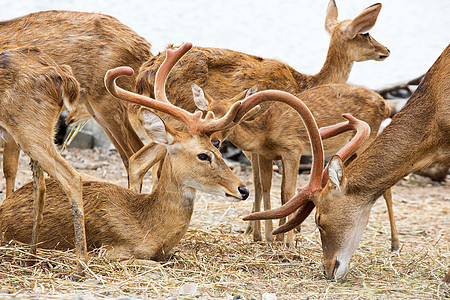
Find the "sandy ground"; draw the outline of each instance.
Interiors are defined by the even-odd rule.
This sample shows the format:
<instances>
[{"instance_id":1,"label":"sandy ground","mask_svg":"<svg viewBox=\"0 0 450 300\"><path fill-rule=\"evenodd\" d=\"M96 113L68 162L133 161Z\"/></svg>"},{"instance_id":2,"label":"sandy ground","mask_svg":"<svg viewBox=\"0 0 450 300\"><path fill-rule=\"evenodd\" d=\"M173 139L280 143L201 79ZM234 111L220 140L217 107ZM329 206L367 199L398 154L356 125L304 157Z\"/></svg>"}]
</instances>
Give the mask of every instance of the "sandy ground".
<instances>
[{"instance_id":1,"label":"sandy ground","mask_svg":"<svg viewBox=\"0 0 450 300\"><path fill-rule=\"evenodd\" d=\"M320 266L320 241L318 232L311 215L304 223L301 233L296 233L296 246L288 254L295 258L307 251L315 253L308 264L314 266L304 274L305 278L299 278L300 266L293 280L313 280L302 286L276 282L270 276L254 273L254 279L242 286L240 282L232 282L228 288L222 287L216 298L238 299L236 295L243 298L258 298L276 295L278 299L315 298L394 298L399 297L416 298L413 290L417 288L417 297L442 298L449 297L448 286L439 281L450 266L450 185L448 176L445 184L434 183L423 177L412 175L404 179L393 187L394 206L397 224L400 232L401 250L395 254L390 253L389 224L385 204L382 199L378 200L373 207L369 223L359 247L354 256L348 282L342 285L329 283L323 278ZM265 251L269 248L273 251L283 246L273 246L262 243L252 243L251 237L243 234L247 224L240 219L251 211L253 195L246 201L232 202L205 194L200 194L196 202L190 229L187 235L173 251L175 260L182 258L196 244L191 241L200 235L219 231L220 237L241 243L247 243ZM79 171L124 186L127 181L125 170L116 151L96 149L92 150L68 149L63 156ZM18 187L32 179L27 155L21 155L19 171L16 183ZM234 171L252 191L251 167L232 163ZM274 181L272 190L273 206L279 206L279 192L281 177L278 173L274 173ZM193 279L195 286L206 291L196 297L208 299L212 294L208 290L218 289ZM387 288L384 284L380 292L366 287L375 285L371 280L377 277L388 278ZM0 288L0 298L18 291L17 288L10 290ZM35 290L25 287L19 295L32 296ZM2 174L0 181L1 200L4 198L5 182ZM146 176L144 184L144 193L150 189L150 175ZM168 292L169 298L179 296L179 285L175 284L178 289ZM300 175L298 186L305 184L309 175ZM52 293L65 293L65 289L58 289ZM285 271L291 270L292 266L286 266ZM0 278L6 275L0 270ZM363 276L360 268L365 268ZM272 293L262 297L265 292ZM390 261L386 268L386 260ZM168 295L163 292L159 296ZM378 268L381 263L384 267Z\"/></svg>"}]
</instances>

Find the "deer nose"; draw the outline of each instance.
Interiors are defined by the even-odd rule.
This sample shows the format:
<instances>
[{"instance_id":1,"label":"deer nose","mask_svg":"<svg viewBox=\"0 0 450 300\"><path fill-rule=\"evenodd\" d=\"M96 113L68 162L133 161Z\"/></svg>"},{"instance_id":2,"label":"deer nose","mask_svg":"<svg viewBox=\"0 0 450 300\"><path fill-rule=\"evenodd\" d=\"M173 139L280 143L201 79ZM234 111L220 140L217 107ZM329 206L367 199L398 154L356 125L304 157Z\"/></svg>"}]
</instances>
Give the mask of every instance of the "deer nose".
<instances>
[{"instance_id":1,"label":"deer nose","mask_svg":"<svg viewBox=\"0 0 450 300\"><path fill-rule=\"evenodd\" d=\"M249 194L249 189L246 187L242 185L238 187L238 191L239 191L241 195L243 200L246 200L248 198Z\"/></svg>"}]
</instances>

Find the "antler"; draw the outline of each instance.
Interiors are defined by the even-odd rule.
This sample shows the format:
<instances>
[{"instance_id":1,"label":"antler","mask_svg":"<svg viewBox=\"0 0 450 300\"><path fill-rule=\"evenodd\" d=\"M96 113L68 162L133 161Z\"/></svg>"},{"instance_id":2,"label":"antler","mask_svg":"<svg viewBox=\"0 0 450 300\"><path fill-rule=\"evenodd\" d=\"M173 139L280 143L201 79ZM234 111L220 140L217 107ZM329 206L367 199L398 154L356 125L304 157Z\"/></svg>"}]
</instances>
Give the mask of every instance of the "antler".
<instances>
[{"instance_id":1,"label":"antler","mask_svg":"<svg viewBox=\"0 0 450 300\"><path fill-rule=\"evenodd\" d=\"M356 152L367 139L370 134L370 128L368 124L348 114L342 114L343 117L349 120L349 121L326 127L320 129L320 132L323 139L330 138L346 131L355 129L357 132L350 142L337 152L337 154L344 162ZM278 234L292 230L302 223L309 215L311 213L315 206L312 201L308 201L301 206L290 220L277 228L271 233ZM322 177L322 187L324 187L328 180L328 166L324 171Z\"/></svg>"},{"instance_id":2,"label":"antler","mask_svg":"<svg viewBox=\"0 0 450 300\"><path fill-rule=\"evenodd\" d=\"M244 220L275 219L285 217L298 209L298 210L294 218L273 231L274 234L285 232L295 227L302 222L310 214L314 207L314 203L310 201L311 196L316 192L321 189L328 179L328 173L320 169L320 173L319 175L312 170L310 178L314 176L322 179L320 188L316 189L313 193L309 193L303 189L298 189L297 195L295 195L292 199L282 206L276 209L251 214L243 218ZM326 127L320 129L320 134L322 138L329 138L349 130L356 129L357 133L348 144L341 149L338 153L344 161L350 157L366 140L370 132L370 128L367 123L359 120L348 114L342 114L343 117L349 120L349 121ZM311 140L311 144L313 144L313 140Z\"/></svg>"},{"instance_id":3,"label":"antler","mask_svg":"<svg viewBox=\"0 0 450 300\"><path fill-rule=\"evenodd\" d=\"M168 114L181 121L187 125L191 134L195 135L227 129L235 125L234 119L241 105L241 102L235 102L226 115L219 119L215 119L214 114L209 111L202 120L202 112L191 113L185 110L171 104L167 99L165 93L165 83L168 75L171 69L182 56L192 47L192 43L186 43L176 50L167 50L166 58L158 70L155 80L155 94L156 100L154 99L125 90L117 86L115 81L120 76L126 75L131 76L134 72L130 67L119 67L108 71L105 76L105 85L108 91L114 96L122 100L142 105Z\"/></svg>"},{"instance_id":4,"label":"antler","mask_svg":"<svg viewBox=\"0 0 450 300\"><path fill-rule=\"evenodd\" d=\"M307 106L298 98L288 93L279 91L268 90L251 95L242 101L241 107L234 121L237 122L254 106L266 101L278 101L283 102L291 106L299 113L302 118L308 133L311 143L313 162L310 179L307 185L303 188L297 190L297 195L288 202L279 208L263 212L255 213L245 217L244 220L269 219L280 218L288 215L292 213L297 209L317 191L321 188L322 171L324 163L324 155L322 142L318 128L314 118Z\"/></svg>"}]
</instances>

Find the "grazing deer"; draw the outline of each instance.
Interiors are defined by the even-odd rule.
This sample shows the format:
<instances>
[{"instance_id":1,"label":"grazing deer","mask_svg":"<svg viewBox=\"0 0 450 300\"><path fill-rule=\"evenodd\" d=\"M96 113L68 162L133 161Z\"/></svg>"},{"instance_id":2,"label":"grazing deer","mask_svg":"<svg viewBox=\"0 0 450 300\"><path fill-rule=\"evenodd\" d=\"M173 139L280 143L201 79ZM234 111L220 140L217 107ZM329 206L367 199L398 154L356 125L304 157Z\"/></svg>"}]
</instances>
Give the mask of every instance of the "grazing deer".
<instances>
[{"instance_id":1,"label":"grazing deer","mask_svg":"<svg viewBox=\"0 0 450 300\"><path fill-rule=\"evenodd\" d=\"M299 119L296 111L288 107L283 103L273 103L270 108L251 120L242 122L233 128L212 134L212 140L217 146L226 138L239 148L243 150L250 159L252 163L255 188L255 197L254 212L261 211L261 195L264 200L264 209L269 210L271 205L270 196L273 160L281 160L283 172L281 190L281 200L283 205L295 195L298 170L301 154L310 154L310 143L307 131ZM390 109L380 95L365 88L347 84L329 84L307 90L297 95L310 109L319 127L329 126L340 122L342 114L347 113L369 124L371 131L366 146L376 138L381 122L390 116ZM200 110L214 112L216 116L223 116L235 102L242 99L243 93L230 100L214 100L199 87L195 85L193 87L194 101ZM350 140L352 133L348 132L322 141L326 156L332 156ZM399 243L394 220L390 190L385 196L387 203L391 225L392 249L398 249ZM261 240L261 232L260 223L257 219L251 226L255 242ZM267 241L273 241L271 220L265 220L265 237ZM288 245L293 243L293 233L289 231L287 241ZM254 87L246 92L246 98L257 89ZM359 153L364 149L360 148Z\"/></svg>"},{"instance_id":2,"label":"grazing deer","mask_svg":"<svg viewBox=\"0 0 450 300\"><path fill-rule=\"evenodd\" d=\"M38 231L42 219L45 191L44 170L58 181L62 189L66 194L70 204L65 203L64 209L68 215L66 219L68 226L72 224L69 212L71 207L75 229L71 231L75 236L78 263L77 272L82 272L80 261L87 262L87 256L82 195L82 184L81 177L59 154L54 144L55 126L63 106L70 107L78 101L80 88L78 83L74 77L69 66L59 66L48 56L35 47L20 47L3 51L0 55L0 135L4 140L3 170L6 175L7 183L6 195L10 196L14 188L14 183L20 148L31 158L35 184L34 197L29 197L34 200L34 218L30 215L31 228L27 233L31 239L31 252L35 254L38 237ZM15 210L13 206L8 213L14 216ZM22 223L16 221L21 218L16 218L14 224ZM26 206L31 211L32 204Z\"/></svg>"},{"instance_id":3,"label":"grazing deer","mask_svg":"<svg viewBox=\"0 0 450 300\"><path fill-rule=\"evenodd\" d=\"M0 48L10 45L29 45L38 47L58 64L70 65L77 80L81 84L80 103L101 126L119 153L128 173L128 158L144 145L130 124L127 113L127 107L119 100L111 96L104 87L104 76L107 70L120 66L127 65L136 70L153 55L150 51L151 44L128 27L111 16L101 14L69 11L43 11L6 21L0 22ZM134 88L135 76L120 79L120 84L130 90ZM8 179L16 176L5 174Z\"/></svg>"},{"instance_id":4,"label":"grazing deer","mask_svg":"<svg viewBox=\"0 0 450 300\"><path fill-rule=\"evenodd\" d=\"M248 216L244 219L277 218L288 215L297 210L295 217L273 232L278 233L297 227L311 212L316 205L316 215L315 220L320 232L324 257L325 276L329 279L343 279L348 271L350 259L356 248L367 224L371 207L380 195L406 175L436 162L446 165L450 164L450 81L450 44L443 52L426 74L423 80L403 108L393 117L392 121L367 149L363 152L345 168L338 156L333 157L328 166L329 179L321 190L310 191L310 197L295 197L284 206L278 209ZM444 279L450 283L450 271Z\"/></svg>"}]
</instances>

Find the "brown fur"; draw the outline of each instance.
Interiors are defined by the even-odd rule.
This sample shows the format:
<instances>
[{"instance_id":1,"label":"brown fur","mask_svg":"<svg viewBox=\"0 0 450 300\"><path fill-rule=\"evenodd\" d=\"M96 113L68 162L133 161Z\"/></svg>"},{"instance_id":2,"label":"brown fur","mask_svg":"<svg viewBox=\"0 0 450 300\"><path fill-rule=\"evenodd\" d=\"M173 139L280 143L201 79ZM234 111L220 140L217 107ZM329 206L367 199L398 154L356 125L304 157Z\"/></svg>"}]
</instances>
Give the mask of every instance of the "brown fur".
<instances>
[{"instance_id":1,"label":"brown fur","mask_svg":"<svg viewBox=\"0 0 450 300\"><path fill-rule=\"evenodd\" d=\"M125 166L128 172L128 158L144 145L131 126L127 114L127 107L120 101L111 96L106 90L103 82L106 71L119 66L127 65L137 70L143 62L149 59L152 55L150 51L151 44L113 17L101 14L69 11L42 11L7 21L0 22L0 48L11 45L30 45L37 46L60 65L65 64L71 67L75 77L81 86L80 102L85 105L87 110L102 127L120 154ZM120 80L120 84L128 89L133 90L135 77Z\"/></svg>"},{"instance_id":2,"label":"brown fur","mask_svg":"<svg viewBox=\"0 0 450 300\"><path fill-rule=\"evenodd\" d=\"M436 162L448 166L450 162L450 88L450 46L448 46L427 73L415 92L410 98L405 106L393 117L392 121L367 149L360 155L345 169L336 163L334 169L341 174L339 182L330 182L327 186L316 198L316 224L320 224L326 274L327 278L337 277L342 278L347 272L348 261L355 250L368 219L368 213L373 204L380 195L406 175L430 165ZM357 227L360 234L354 234ZM340 261L344 256L347 262Z\"/></svg>"}]
</instances>

